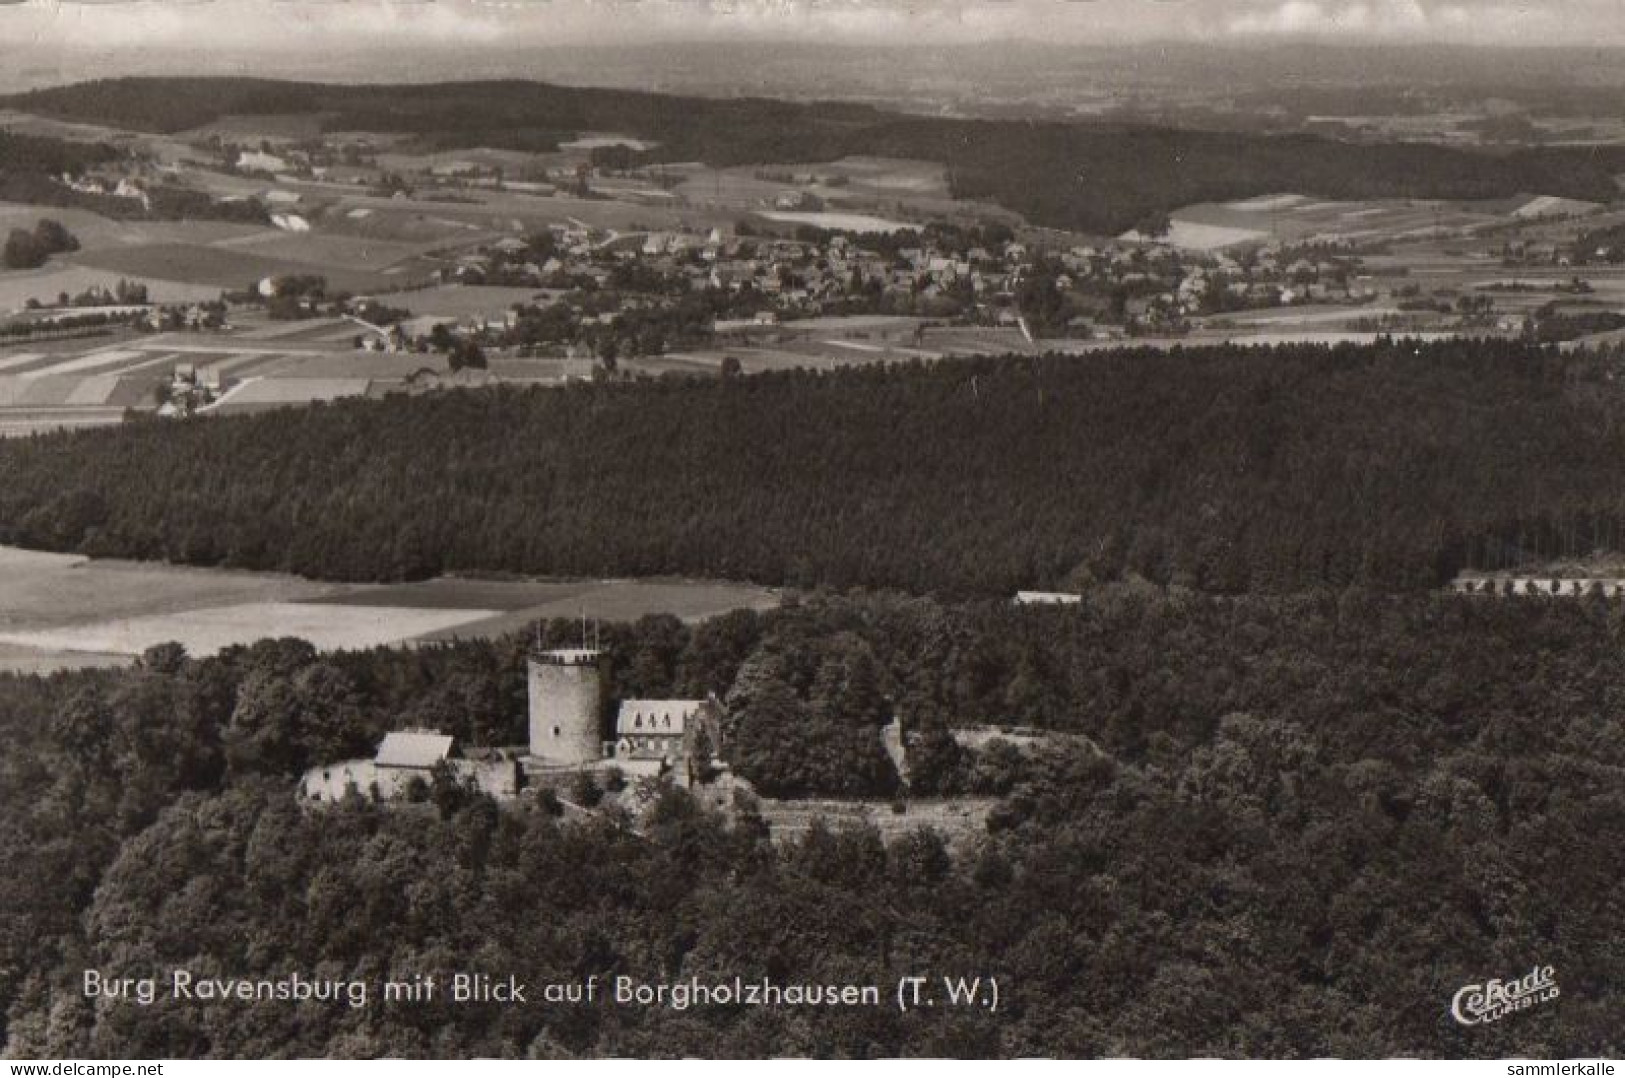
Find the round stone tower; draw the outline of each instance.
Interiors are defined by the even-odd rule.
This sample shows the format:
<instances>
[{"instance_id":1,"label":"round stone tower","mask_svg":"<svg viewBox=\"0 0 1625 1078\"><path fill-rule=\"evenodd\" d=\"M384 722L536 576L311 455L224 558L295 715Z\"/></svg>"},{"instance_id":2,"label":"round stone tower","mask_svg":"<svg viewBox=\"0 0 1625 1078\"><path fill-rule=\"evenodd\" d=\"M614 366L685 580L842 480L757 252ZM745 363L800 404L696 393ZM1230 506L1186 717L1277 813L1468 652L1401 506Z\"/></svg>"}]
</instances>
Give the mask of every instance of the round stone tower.
<instances>
[{"instance_id":1,"label":"round stone tower","mask_svg":"<svg viewBox=\"0 0 1625 1078\"><path fill-rule=\"evenodd\" d=\"M529 746L531 756L545 766L576 767L594 764L602 760L604 739L602 719L604 682L600 651L586 648L545 651L533 654L528 660Z\"/></svg>"}]
</instances>

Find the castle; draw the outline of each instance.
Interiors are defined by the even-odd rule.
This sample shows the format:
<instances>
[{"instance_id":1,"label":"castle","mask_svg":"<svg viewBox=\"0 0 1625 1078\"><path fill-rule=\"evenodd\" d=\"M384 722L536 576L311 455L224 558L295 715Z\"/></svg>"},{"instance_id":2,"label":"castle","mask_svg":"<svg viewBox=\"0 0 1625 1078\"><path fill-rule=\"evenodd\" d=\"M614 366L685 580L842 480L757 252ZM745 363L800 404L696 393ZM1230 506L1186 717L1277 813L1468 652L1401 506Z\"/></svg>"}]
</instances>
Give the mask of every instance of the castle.
<instances>
[{"instance_id":1,"label":"castle","mask_svg":"<svg viewBox=\"0 0 1625 1078\"><path fill-rule=\"evenodd\" d=\"M722 706L715 696L705 700L620 700L613 722L605 724L608 700L604 651L586 647L535 651L527 657L528 744L464 754L451 736L432 731L398 731L387 734L373 758L320 766L307 772L301 784L302 794L310 800L339 800L351 788L386 799L405 794L414 778L426 780L437 766L448 766L494 796L511 799L526 787L555 786L575 776L617 769L627 778L666 778L686 788L724 765L717 762L722 752Z\"/></svg>"},{"instance_id":2,"label":"castle","mask_svg":"<svg viewBox=\"0 0 1625 1078\"><path fill-rule=\"evenodd\" d=\"M684 786L693 780L694 768L720 753L722 707L715 697L705 700L664 700L628 699L620 701L614 722L607 732L603 722L606 694L602 652L593 648L541 650L528 657L529 752L522 762L528 774L541 775L555 771L579 771L614 766L626 774L651 777L667 774Z\"/></svg>"}]
</instances>

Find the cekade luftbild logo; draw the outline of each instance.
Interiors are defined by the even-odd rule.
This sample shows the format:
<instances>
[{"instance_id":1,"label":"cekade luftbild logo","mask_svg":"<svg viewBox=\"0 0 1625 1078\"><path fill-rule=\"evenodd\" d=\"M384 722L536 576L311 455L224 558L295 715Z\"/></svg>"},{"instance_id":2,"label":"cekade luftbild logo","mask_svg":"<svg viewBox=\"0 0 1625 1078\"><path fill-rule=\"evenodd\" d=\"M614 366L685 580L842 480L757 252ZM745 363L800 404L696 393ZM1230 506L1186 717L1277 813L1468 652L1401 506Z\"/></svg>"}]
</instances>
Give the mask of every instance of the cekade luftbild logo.
<instances>
[{"instance_id":1,"label":"cekade luftbild logo","mask_svg":"<svg viewBox=\"0 0 1625 1078\"><path fill-rule=\"evenodd\" d=\"M1471 1026L1492 1023L1539 1004L1553 1001L1560 996L1554 966L1535 967L1521 978L1505 981L1495 979L1483 984L1469 984L1458 990L1451 1003L1451 1013L1457 1022Z\"/></svg>"}]
</instances>

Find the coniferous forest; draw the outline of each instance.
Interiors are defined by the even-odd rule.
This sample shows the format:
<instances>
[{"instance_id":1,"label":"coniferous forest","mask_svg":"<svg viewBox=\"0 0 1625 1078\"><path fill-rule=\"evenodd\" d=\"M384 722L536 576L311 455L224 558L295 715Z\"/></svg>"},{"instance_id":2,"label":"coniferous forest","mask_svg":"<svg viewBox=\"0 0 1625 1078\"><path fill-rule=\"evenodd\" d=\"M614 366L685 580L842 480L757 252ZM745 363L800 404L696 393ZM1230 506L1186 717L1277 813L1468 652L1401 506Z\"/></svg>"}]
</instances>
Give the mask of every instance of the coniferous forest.
<instances>
[{"instance_id":1,"label":"coniferous forest","mask_svg":"<svg viewBox=\"0 0 1625 1078\"><path fill-rule=\"evenodd\" d=\"M0 679L0 1011L11 1056L940 1056L1559 1057L1618 1054L1625 943L1625 604L1607 598L1457 596L1437 587L1457 570L1620 551L1621 384L1616 356L1462 341L981 360L882 369L445 394L32 438L0 444L0 542L361 580L447 571L725 575L787 585L784 606L689 624L664 616L604 627L609 698L721 698L726 758L756 788L722 815L671 789L641 819L565 812L550 795L500 803L438 777L419 804L301 804L295 780L306 767L369 753L385 731L427 726L479 747L524 739L524 655L536 636L323 655L298 640L268 641L201 659L161 645L131 668ZM879 985L888 1006L849 1008L433 1005L127 1002L85 999L83 971L140 979L178 967L210 976L396 980L474 970L533 982L745 980ZM769 836L774 798L885 798L902 819L947 796L990 804L975 833L816 826L791 838ZM1554 966L1562 998L1490 1025L1461 1026L1449 1010L1460 988ZM912 1011L888 1005L900 976L997 977L1001 1010ZM878 727L898 715L907 727L907 785L878 750ZM1008 593L1043 584L1075 588L1078 606L1015 607ZM579 625L539 626L544 647L576 640Z\"/></svg>"},{"instance_id":2,"label":"coniferous forest","mask_svg":"<svg viewBox=\"0 0 1625 1078\"><path fill-rule=\"evenodd\" d=\"M888 586L923 594L1007 596L1015 590L1136 576L1213 593L1284 592L1313 587L1436 588L1464 567L1494 569L1619 549L1625 533L1621 360L1504 341L1397 342L1368 347L1220 348L978 360L877 369L447 394L291 410L223 422L151 423L0 444L0 542L90 554L287 571L330 580L390 580L475 571L599 575L692 574L798 586Z\"/></svg>"}]
</instances>

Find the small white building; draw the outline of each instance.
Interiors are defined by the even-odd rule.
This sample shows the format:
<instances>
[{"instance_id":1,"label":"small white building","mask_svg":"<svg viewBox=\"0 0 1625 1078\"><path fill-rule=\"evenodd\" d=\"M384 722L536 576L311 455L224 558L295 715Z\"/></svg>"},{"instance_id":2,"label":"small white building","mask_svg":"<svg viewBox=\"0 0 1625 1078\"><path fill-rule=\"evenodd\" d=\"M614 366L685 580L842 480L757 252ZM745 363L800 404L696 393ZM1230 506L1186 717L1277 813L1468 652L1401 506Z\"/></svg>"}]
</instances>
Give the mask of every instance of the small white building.
<instances>
[{"instance_id":1,"label":"small white building","mask_svg":"<svg viewBox=\"0 0 1625 1078\"><path fill-rule=\"evenodd\" d=\"M288 164L283 158L273 154L259 151L242 151L239 156L235 166L240 169L273 173L281 173L288 171Z\"/></svg>"},{"instance_id":2,"label":"small white building","mask_svg":"<svg viewBox=\"0 0 1625 1078\"><path fill-rule=\"evenodd\" d=\"M1018 591L1014 600L1017 605L1080 605L1083 599L1082 594L1057 592L1031 591Z\"/></svg>"}]
</instances>

